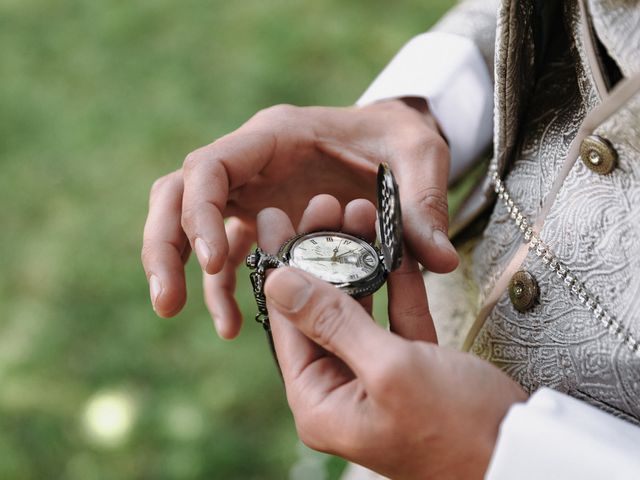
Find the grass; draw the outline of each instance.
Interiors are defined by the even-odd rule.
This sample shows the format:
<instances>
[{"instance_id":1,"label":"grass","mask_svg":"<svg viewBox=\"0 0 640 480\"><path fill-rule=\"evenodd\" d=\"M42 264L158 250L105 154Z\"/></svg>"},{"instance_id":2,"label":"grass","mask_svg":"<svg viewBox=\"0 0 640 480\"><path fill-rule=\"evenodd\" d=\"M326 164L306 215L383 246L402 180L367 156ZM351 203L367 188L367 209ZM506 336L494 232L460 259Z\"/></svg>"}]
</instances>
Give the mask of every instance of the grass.
<instances>
[{"instance_id":1,"label":"grass","mask_svg":"<svg viewBox=\"0 0 640 480\"><path fill-rule=\"evenodd\" d=\"M424 30L447 8L451 1L398 0L393 4L380 0L339 1L247 0L241 2L145 0L3 0L0 6L0 212L0 451L0 478L5 479L284 479L294 464L309 478L335 478L343 464L308 453L297 444L292 421L261 330L249 321L239 339L231 343L217 339L203 305L198 269L189 265L190 302L182 314L171 320L157 319L149 307L147 288L138 258L149 186L156 177L177 168L187 152L239 126L258 109L277 103L346 105L352 103L394 52L411 36ZM85 423L89 403L111 395L121 400L119 413L129 412L130 427L110 442L90 434ZM248 319L255 309L245 280L238 293ZM117 415L106 426L119 425Z\"/></svg>"}]
</instances>

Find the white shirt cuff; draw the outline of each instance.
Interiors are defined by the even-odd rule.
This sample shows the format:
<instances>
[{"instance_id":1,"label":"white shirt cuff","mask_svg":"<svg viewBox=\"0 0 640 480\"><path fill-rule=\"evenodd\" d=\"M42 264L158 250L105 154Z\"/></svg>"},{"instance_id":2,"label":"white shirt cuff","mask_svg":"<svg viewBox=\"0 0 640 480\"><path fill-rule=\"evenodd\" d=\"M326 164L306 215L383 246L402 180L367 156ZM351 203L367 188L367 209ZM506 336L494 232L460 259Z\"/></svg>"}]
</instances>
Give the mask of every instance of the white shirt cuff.
<instances>
[{"instance_id":1,"label":"white shirt cuff","mask_svg":"<svg viewBox=\"0 0 640 480\"><path fill-rule=\"evenodd\" d=\"M503 421L495 450L485 480L528 480L553 479L610 480L640 478L640 428L566 395L544 388L535 393L526 404L519 404L512 407Z\"/></svg>"},{"instance_id":2,"label":"white shirt cuff","mask_svg":"<svg viewBox=\"0 0 640 480\"><path fill-rule=\"evenodd\" d=\"M449 143L451 154L450 180L456 179L484 151L491 141L493 129L493 84L485 63L479 50L472 41L459 35L437 32L431 32L416 36L403 47L373 82L356 103L361 106L383 100L405 97L419 97L427 100L432 111Z\"/></svg>"}]
</instances>

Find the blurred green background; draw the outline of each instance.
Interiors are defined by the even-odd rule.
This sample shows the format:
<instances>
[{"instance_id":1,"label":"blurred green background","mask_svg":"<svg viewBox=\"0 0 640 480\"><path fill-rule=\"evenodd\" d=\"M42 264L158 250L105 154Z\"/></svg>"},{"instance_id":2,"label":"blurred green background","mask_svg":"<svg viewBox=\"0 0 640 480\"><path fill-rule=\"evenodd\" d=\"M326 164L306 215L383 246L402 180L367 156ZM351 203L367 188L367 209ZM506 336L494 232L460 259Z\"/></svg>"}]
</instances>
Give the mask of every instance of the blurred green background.
<instances>
[{"instance_id":1,"label":"blurred green background","mask_svg":"<svg viewBox=\"0 0 640 480\"><path fill-rule=\"evenodd\" d=\"M138 255L149 187L154 179L178 167L187 152L239 126L258 109L277 103L347 105L353 102L392 55L410 37L427 29L448 7L452 0L325 0L170 1L166 0L0 0L0 445L0 479L235 479L336 478L343 465L339 460L309 452L298 444L279 380L260 327L249 321L236 342L218 340L203 304L198 269L189 265L189 306L175 319L165 320L154 317ZM248 319L256 310L244 281L238 292Z\"/></svg>"}]
</instances>

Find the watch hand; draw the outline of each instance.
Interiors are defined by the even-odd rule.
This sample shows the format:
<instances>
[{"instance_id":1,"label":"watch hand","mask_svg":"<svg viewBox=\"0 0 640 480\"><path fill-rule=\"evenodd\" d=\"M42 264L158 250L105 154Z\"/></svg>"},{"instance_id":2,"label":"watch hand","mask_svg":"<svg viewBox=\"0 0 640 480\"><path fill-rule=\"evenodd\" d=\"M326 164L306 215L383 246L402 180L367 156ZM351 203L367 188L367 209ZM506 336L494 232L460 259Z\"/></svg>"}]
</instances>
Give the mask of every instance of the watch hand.
<instances>
[{"instance_id":1,"label":"watch hand","mask_svg":"<svg viewBox=\"0 0 640 480\"><path fill-rule=\"evenodd\" d=\"M331 257L303 257L305 258L301 258L300 261L332 261L333 263L333 258Z\"/></svg>"},{"instance_id":2,"label":"watch hand","mask_svg":"<svg viewBox=\"0 0 640 480\"><path fill-rule=\"evenodd\" d=\"M337 258L339 258L354 252L355 250L356 249L352 249L346 252L344 252L339 255L337 255Z\"/></svg>"},{"instance_id":3,"label":"watch hand","mask_svg":"<svg viewBox=\"0 0 640 480\"><path fill-rule=\"evenodd\" d=\"M343 241L342 239L338 244L333 250L332 262L337 260L337 255L340 246Z\"/></svg>"},{"instance_id":4,"label":"watch hand","mask_svg":"<svg viewBox=\"0 0 640 480\"><path fill-rule=\"evenodd\" d=\"M351 262L346 258L341 257L343 256L339 256L334 259L333 257L306 257L299 260L301 262L310 262L327 261L333 263L351 264L355 264L358 262Z\"/></svg>"}]
</instances>

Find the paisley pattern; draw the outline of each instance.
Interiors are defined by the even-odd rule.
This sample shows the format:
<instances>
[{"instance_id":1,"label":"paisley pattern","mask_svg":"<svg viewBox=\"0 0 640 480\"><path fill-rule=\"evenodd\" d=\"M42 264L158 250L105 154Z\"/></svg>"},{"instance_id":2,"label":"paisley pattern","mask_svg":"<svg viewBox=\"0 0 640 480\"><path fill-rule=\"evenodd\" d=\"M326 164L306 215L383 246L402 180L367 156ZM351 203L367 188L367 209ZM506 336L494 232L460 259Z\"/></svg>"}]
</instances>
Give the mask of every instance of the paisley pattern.
<instances>
[{"instance_id":1,"label":"paisley pattern","mask_svg":"<svg viewBox=\"0 0 640 480\"><path fill-rule=\"evenodd\" d=\"M528 218L533 218L540 207L568 153L570 144L578 129L585 114L585 107L577 86L575 60L571 53L567 39L562 37L553 44L555 49L550 51L548 59L529 102L530 106L521 127L523 134L518 147L517 160L512 163L506 183L514 199ZM505 264L521 245L521 235L504 208L496 208L474 255L475 279L481 287L481 304L492 289Z\"/></svg>"},{"instance_id":2,"label":"paisley pattern","mask_svg":"<svg viewBox=\"0 0 640 480\"><path fill-rule=\"evenodd\" d=\"M578 1L587 1L593 27L602 43L625 76L640 72L640 7L635 0L566 0L559 18L566 25L567 35L562 36L563 28L551 29L560 33L547 46L549 53L533 87L535 26L532 20L532 8L546 0L503 0L498 12L497 46L495 55L496 109L494 146L500 172L508 171L505 181L514 199L528 218L534 219L560 170L585 115L601 101L582 36ZM472 344L472 351L499 366L531 393L543 385L559 390L640 426L640 359L599 325L588 311L533 254L528 254L521 267L536 276L540 290L540 303L525 314L514 309L505 291ZM594 132L611 141L619 154L619 167L609 176L598 176L578 161L565 180L546 221L541 237L612 313L640 337L640 92ZM488 294L523 240L501 203L496 206L483 236L458 246L462 263L452 275L426 275L430 308L434 318L440 343L458 347ZM494 0L465 0L437 25L436 29L472 38L479 46L491 72L496 5ZM354 471L348 479L383 478Z\"/></svg>"},{"instance_id":3,"label":"paisley pattern","mask_svg":"<svg viewBox=\"0 0 640 480\"><path fill-rule=\"evenodd\" d=\"M625 76L629 77L640 72L640 8L637 0L589 0L588 2L594 28L609 54L616 62Z\"/></svg>"},{"instance_id":4,"label":"paisley pattern","mask_svg":"<svg viewBox=\"0 0 640 480\"><path fill-rule=\"evenodd\" d=\"M499 9L495 62L496 100L494 149L499 168L512 196L527 218L534 219L568 154L569 147L587 113L601 101L581 33L581 18L578 1L586 2L596 34L625 76L640 72L640 6L636 0L565 0L561 17L568 34L549 43L553 49L546 53L543 67L533 87L535 26L532 20L533 6L546 0L503 0ZM588 310L560 284L558 279L533 253L528 255L521 266L536 277L540 290L540 303L525 314L514 309L505 291L472 344L472 352L496 364L531 392L544 385L562 391L630 422L640 425L640 359L599 325ZM619 154L619 167L609 176L598 176L578 161L565 180L546 221L540 236L614 315L640 337L640 92L594 132L611 141ZM496 206L483 236L458 247L462 262L454 274L425 276L440 343L457 347L495 283L522 242L522 236L501 203ZM436 29L471 37L479 46L491 72L496 5L495 0L465 0L439 23ZM353 475L349 479L382 478Z\"/></svg>"},{"instance_id":5,"label":"paisley pattern","mask_svg":"<svg viewBox=\"0 0 640 480\"><path fill-rule=\"evenodd\" d=\"M521 265L538 279L541 301L528 313L520 313L513 308L506 293L502 295L474 341L472 351L499 366L531 392L545 385L574 396L634 423L640 424L640 360L596 322L590 312L565 290L558 280L535 255L529 254ZM609 176L599 176L577 161L565 179L547 218L540 236L612 313L636 335L640 334L640 121L640 97L639 93L593 132L611 141L619 155L619 167ZM527 103L526 116L520 123L498 102L497 108L519 125L519 139L513 155L506 155L502 164L509 168L505 181L514 200L529 218L534 219L554 181L585 116L600 100L584 55L576 1L567 1L564 14L568 35L550 42L556 48L548 53L546 64ZM484 297L490 291L516 249L521 245L521 237L502 204L497 204L485 233L474 254L474 275ZM617 25L615 35L625 35Z\"/></svg>"}]
</instances>

